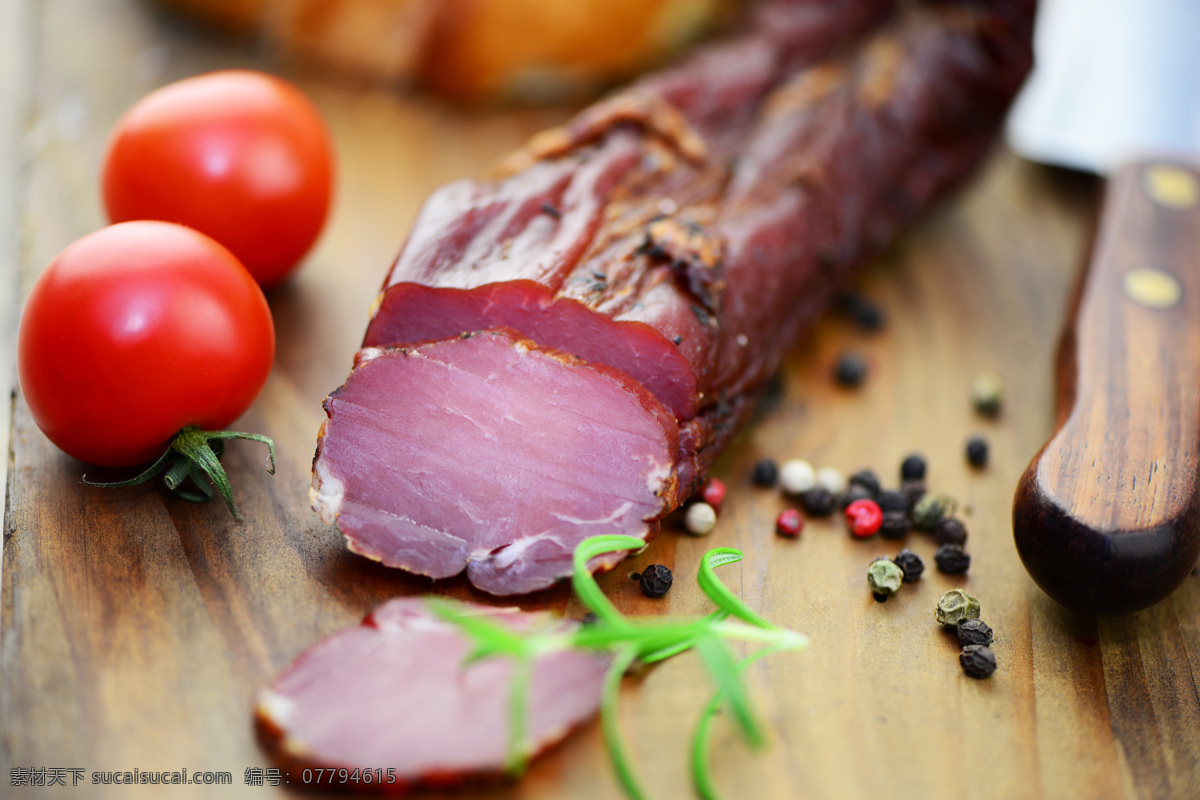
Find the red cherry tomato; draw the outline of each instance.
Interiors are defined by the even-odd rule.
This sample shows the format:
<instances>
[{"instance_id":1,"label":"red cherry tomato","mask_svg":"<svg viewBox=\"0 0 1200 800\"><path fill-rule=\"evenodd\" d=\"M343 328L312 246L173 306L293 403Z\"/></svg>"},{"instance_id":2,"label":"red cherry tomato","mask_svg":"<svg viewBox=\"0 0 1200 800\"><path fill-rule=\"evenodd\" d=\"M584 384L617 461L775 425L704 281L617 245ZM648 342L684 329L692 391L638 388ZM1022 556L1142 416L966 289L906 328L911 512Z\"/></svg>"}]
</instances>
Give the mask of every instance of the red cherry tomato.
<instances>
[{"instance_id":1,"label":"red cherry tomato","mask_svg":"<svg viewBox=\"0 0 1200 800\"><path fill-rule=\"evenodd\" d=\"M275 341L272 317L260 287L230 252L208 237L179 225L145 221L112 226L83 237L63 251L37 280L26 306L18 334L18 368L21 387L35 422L58 447L82 461L115 468L147 462L162 454L175 433L190 424L209 430L224 428L248 408L264 384L273 360Z\"/></svg>"},{"instance_id":2,"label":"red cherry tomato","mask_svg":"<svg viewBox=\"0 0 1200 800\"><path fill-rule=\"evenodd\" d=\"M111 222L150 219L178 222L207 234L231 250L265 289L283 280L315 242L327 217L333 180L333 150L327 129L316 107L295 87L273 76L249 71L221 71L183 80L148 94L124 115L113 134L104 164L103 192Z\"/></svg>"}]
</instances>

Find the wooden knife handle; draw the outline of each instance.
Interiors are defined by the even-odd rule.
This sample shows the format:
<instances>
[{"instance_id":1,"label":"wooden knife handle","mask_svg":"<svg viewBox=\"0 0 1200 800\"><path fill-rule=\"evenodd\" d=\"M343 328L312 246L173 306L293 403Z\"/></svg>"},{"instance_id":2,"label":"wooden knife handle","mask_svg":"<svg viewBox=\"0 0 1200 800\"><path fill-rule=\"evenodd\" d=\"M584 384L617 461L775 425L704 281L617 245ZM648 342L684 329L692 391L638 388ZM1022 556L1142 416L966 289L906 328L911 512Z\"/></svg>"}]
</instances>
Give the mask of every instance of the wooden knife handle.
<instances>
[{"instance_id":1,"label":"wooden knife handle","mask_svg":"<svg viewBox=\"0 0 1200 800\"><path fill-rule=\"evenodd\" d=\"M1058 602L1082 614L1104 616L1132 613L1158 602L1179 586L1200 557L1200 169L1164 161L1145 161L1123 167L1110 182L1093 249L1059 353L1058 419L1055 434L1032 461L1016 487L1012 524L1018 552L1035 582Z\"/></svg>"}]
</instances>

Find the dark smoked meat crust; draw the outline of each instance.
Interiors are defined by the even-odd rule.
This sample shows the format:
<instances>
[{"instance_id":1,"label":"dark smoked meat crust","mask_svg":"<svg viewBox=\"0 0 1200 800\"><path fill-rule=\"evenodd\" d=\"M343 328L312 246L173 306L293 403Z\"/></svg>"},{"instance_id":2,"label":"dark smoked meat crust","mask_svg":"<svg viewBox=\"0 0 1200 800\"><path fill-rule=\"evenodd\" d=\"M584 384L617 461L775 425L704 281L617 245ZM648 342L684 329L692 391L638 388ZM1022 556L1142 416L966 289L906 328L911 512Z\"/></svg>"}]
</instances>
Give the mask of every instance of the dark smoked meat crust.
<instances>
[{"instance_id":1,"label":"dark smoked meat crust","mask_svg":"<svg viewBox=\"0 0 1200 800\"><path fill-rule=\"evenodd\" d=\"M541 342L626 370L655 393L685 426L697 416L692 447L681 452L681 479L686 497L748 411L744 401L772 374L799 333L814 321L864 257L878 250L981 160L1030 64L1033 2L954 0L901 4L884 27L852 48L844 46L892 12L891 2L793 2L765 3L756 15L759 27L588 109L565 127L544 133L507 163L503 181L457 183L432 196L389 276L364 340L369 347L426 340L497 325L510 326ZM488 311L475 314L465 308L471 295Z\"/></svg>"},{"instance_id":2,"label":"dark smoked meat crust","mask_svg":"<svg viewBox=\"0 0 1200 800\"><path fill-rule=\"evenodd\" d=\"M1030 64L1034 0L769 0L756 8L745 33L697 52L693 57L587 109L566 126L542 134L504 164L495 180L454 183L431 196L384 284L363 343L372 349L443 340L474 331L508 327L539 343L624 372L651 392L678 422L675 503L687 497L749 416L755 399L797 337L811 325L866 257L882 248L982 160ZM656 519L648 516L631 534L648 537Z\"/></svg>"}]
</instances>

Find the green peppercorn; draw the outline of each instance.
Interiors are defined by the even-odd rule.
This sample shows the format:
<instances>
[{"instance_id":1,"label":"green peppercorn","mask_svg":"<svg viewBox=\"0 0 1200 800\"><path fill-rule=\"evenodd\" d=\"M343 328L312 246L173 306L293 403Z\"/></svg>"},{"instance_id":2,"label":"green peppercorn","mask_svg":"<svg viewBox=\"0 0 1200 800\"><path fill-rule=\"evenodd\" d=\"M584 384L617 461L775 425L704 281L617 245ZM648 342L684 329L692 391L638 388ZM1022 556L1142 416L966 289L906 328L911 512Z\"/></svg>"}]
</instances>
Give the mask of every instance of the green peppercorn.
<instances>
[{"instance_id":1,"label":"green peppercorn","mask_svg":"<svg viewBox=\"0 0 1200 800\"><path fill-rule=\"evenodd\" d=\"M904 574L901 568L888 558L880 558L870 563L867 575L870 588L873 594L877 595L881 594L888 595L895 593L900 587L904 578Z\"/></svg>"},{"instance_id":2,"label":"green peppercorn","mask_svg":"<svg viewBox=\"0 0 1200 800\"><path fill-rule=\"evenodd\" d=\"M924 571L924 564L922 560L916 553L909 549L903 549L892 559L901 569L903 573L903 582L910 583L919 580Z\"/></svg>"},{"instance_id":3,"label":"green peppercorn","mask_svg":"<svg viewBox=\"0 0 1200 800\"><path fill-rule=\"evenodd\" d=\"M934 530L934 539L937 544L952 544L963 545L967 539L967 529L961 521L953 517L945 517L939 521Z\"/></svg>"},{"instance_id":4,"label":"green peppercorn","mask_svg":"<svg viewBox=\"0 0 1200 800\"><path fill-rule=\"evenodd\" d=\"M994 654L989 647L982 645L967 645L960 654L959 659L964 672L969 676L975 678L985 678L991 676L997 668L997 662Z\"/></svg>"},{"instance_id":5,"label":"green peppercorn","mask_svg":"<svg viewBox=\"0 0 1200 800\"><path fill-rule=\"evenodd\" d=\"M993 631L986 623L979 619L968 619L957 626L957 636L960 646L976 645L989 646L993 641Z\"/></svg>"},{"instance_id":6,"label":"green peppercorn","mask_svg":"<svg viewBox=\"0 0 1200 800\"><path fill-rule=\"evenodd\" d=\"M920 530L932 531L943 517L954 510L956 504L952 497L944 494L925 494L913 507L911 515L914 527Z\"/></svg>"},{"instance_id":7,"label":"green peppercorn","mask_svg":"<svg viewBox=\"0 0 1200 800\"><path fill-rule=\"evenodd\" d=\"M971 396L975 411L982 416L993 417L998 415L1002 406L1004 386L1002 380L999 375L990 372L979 375L972 385Z\"/></svg>"},{"instance_id":8,"label":"green peppercorn","mask_svg":"<svg viewBox=\"0 0 1200 800\"><path fill-rule=\"evenodd\" d=\"M981 608L978 599L961 589L954 589L944 593L938 602L935 613L936 622L946 626L953 627L968 619L979 619Z\"/></svg>"}]
</instances>

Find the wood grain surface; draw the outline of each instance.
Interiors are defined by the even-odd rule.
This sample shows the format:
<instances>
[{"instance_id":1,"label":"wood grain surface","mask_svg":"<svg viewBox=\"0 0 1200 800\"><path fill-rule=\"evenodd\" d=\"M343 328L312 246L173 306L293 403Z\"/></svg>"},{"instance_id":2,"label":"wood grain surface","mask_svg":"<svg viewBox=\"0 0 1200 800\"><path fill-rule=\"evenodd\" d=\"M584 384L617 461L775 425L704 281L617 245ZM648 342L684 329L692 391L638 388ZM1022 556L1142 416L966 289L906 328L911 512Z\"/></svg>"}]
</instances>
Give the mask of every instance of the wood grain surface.
<instances>
[{"instance_id":1,"label":"wood grain surface","mask_svg":"<svg viewBox=\"0 0 1200 800\"><path fill-rule=\"evenodd\" d=\"M699 540L670 527L642 554L600 582L627 613L700 614L709 608L692 580L703 551L720 544L741 547L748 558L724 573L729 585L767 618L812 636L812 649L756 665L749 680L773 734L769 752L749 754L723 719L715 726L714 773L727 798L1195 798L1200 790L1200 579L1193 573L1169 599L1140 614L1097 622L1072 615L1045 596L1026 575L1013 545L1009 518L1016 479L1053 427L1053 353L1097 193L1092 181L1034 168L999 150L976 181L866 270L860 287L888 312L887 330L871 336L830 315L790 357L782 374L783 395L719 462L715 472L732 487L715 533ZM297 787L244 786L245 769L269 766L252 735L251 697L298 653L391 596L432 591L483 600L458 580L439 584L398 574L346 552L339 534L307 509L309 470L324 395L343 380L365 325L367 308L421 201L439 183L480 172L495 158L568 111L472 112L289 73L326 113L337 140L341 172L332 224L298 276L269 297L280 339L276 364L263 394L237 426L274 436L280 454L278 475L266 476L257 447L233 444L226 459L245 524L235 524L221 504L198 506L170 499L154 487L103 492L80 485L84 466L60 454L37 430L19 399L14 410L4 534L0 677L0 794L7 797L174 798L278 797ZM215 67L269 66L253 52L197 35L136 0L17 0L27 25L28 103L2 112L19 114L23 180L2 188L18 214L20 297L59 249L103 223L96 182L106 136L123 109L161 83ZM897 550L893 542L852 540L837 522L811 521L799 541L780 540L771 529L784 501L747 481L756 458L799 456L848 470L871 465L893 484L901 458L914 449L929 456L930 487L957 496L970 530L971 572L951 579L932 569L933 542L915 533L907 543L930 563L926 577L883 605L871 600L864 575L870 560ZM710 688L698 659L686 654L626 682L621 715L653 798L689 798L685 745ZM521 783L446 795L506 799L620 797L594 723L535 764ZM956 642L932 621L937 597L958 585L977 595L995 632L999 671L983 682L962 675ZM230 771L233 786L91 786L93 770ZM985 369L1006 379L1008 404L995 422L974 417L967 398L972 379ZM673 567L677 585L663 601L645 599L625 573L655 561ZM830 380L832 364L845 348L864 352L872 370L862 390L840 390ZM82 768L79 787L16 788L11 769ZM966 467L962 444L975 431L990 439L992 459L984 471ZM524 606L579 611L565 589L526 598Z\"/></svg>"},{"instance_id":2,"label":"wood grain surface","mask_svg":"<svg viewBox=\"0 0 1200 800\"><path fill-rule=\"evenodd\" d=\"M1080 613L1110 616L1142 610L1170 594L1186 578L1200 556L1200 323L1200 177L1191 169L1149 161L1124 165L1108 182L1091 257L1059 359L1058 429L1022 476L1014 503L1014 540L1024 563L1038 584L1059 602ZM1164 187L1180 186L1178 197L1162 193L1154 177L1167 176Z\"/></svg>"}]
</instances>

